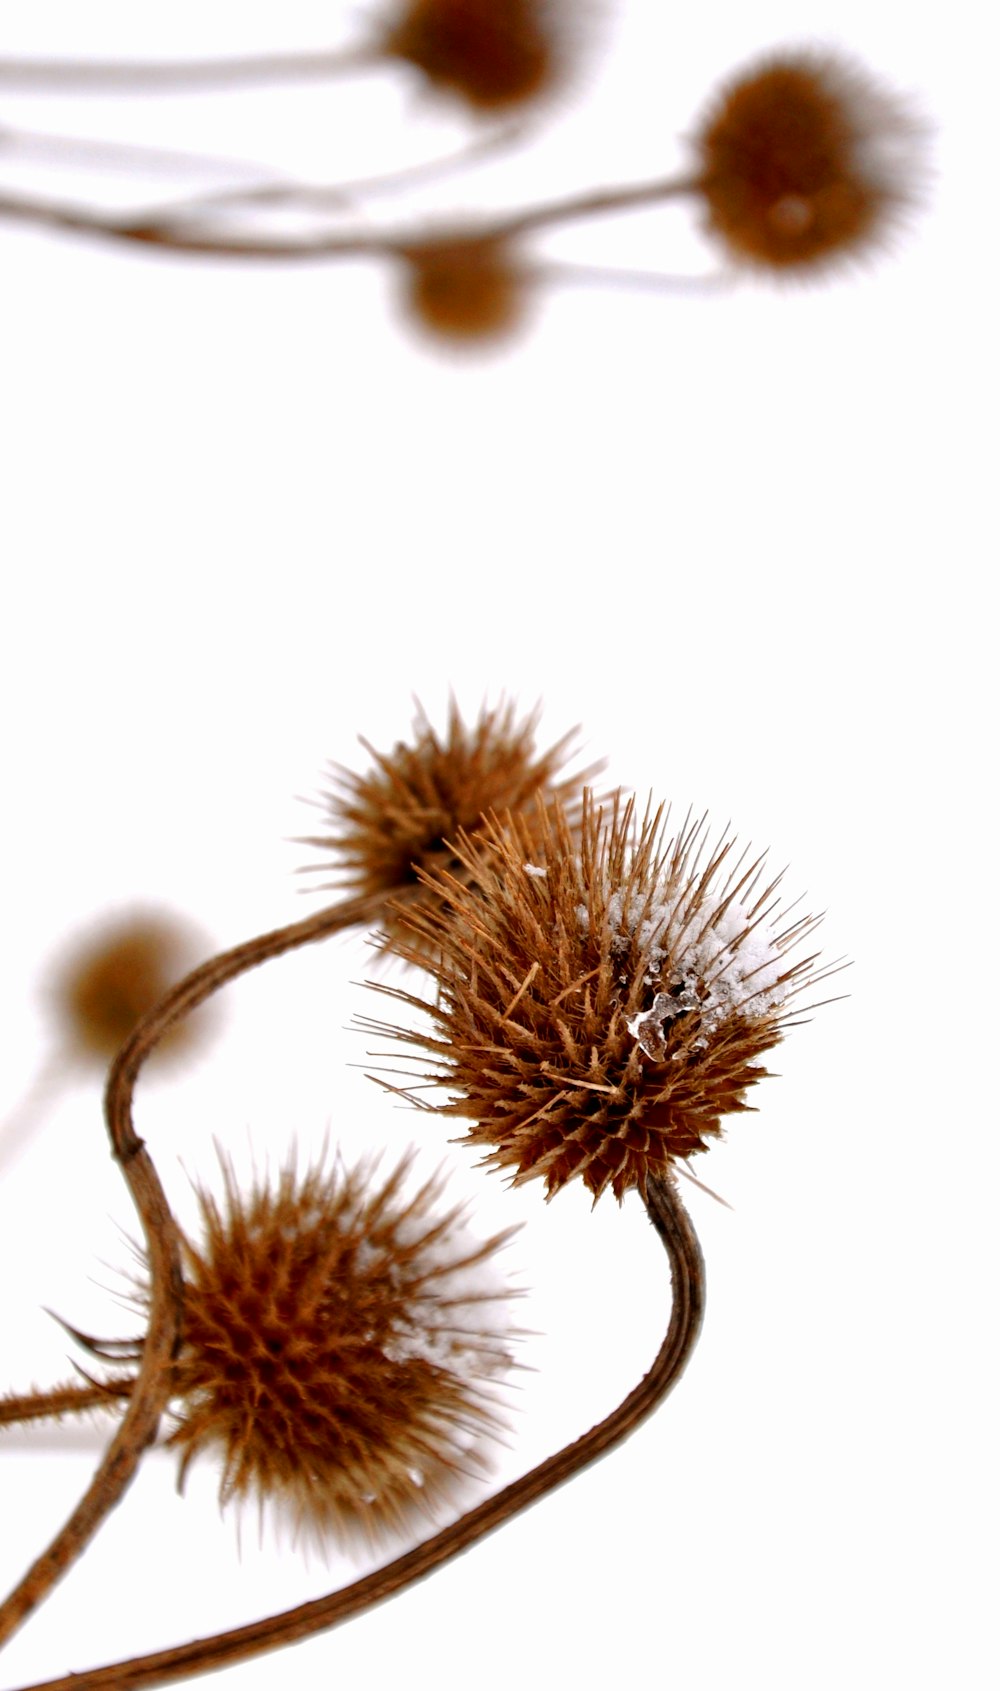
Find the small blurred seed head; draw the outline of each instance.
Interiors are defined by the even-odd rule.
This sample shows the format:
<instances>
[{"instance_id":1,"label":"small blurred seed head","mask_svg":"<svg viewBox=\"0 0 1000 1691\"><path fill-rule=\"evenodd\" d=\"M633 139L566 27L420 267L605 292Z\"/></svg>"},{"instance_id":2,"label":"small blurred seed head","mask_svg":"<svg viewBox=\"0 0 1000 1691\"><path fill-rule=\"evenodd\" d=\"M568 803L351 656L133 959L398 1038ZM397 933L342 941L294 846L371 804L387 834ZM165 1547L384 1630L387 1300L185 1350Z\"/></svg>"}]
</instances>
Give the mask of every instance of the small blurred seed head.
<instances>
[{"instance_id":1,"label":"small blurred seed head","mask_svg":"<svg viewBox=\"0 0 1000 1691\"><path fill-rule=\"evenodd\" d=\"M483 1241L470 1235L459 1207L442 1212L440 1175L407 1197L408 1156L385 1178L371 1162L354 1170L318 1165L302 1176L287 1166L276 1185L240 1193L231 1167L224 1165L224 1202L198 1191L205 1239L184 1242L184 1316L172 1396L176 1426L168 1442L181 1452L180 1485L193 1458L209 1452L222 1457L221 1502L250 1499L291 1513L297 1531L318 1541L380 1538L450 1505L464 1483L488 1470L487 1447L503 1428L497 1381L510 1368L508 1302L513 1293L492 1259L511 1233Z\"/></svg>"},{"instance_id":2,"label":"small blurred seed head","mask_svg":"<svg viewBox=\"0 0 1000 1691\"><path fill-rule=\"evenodd\" d=\"M458 95L474 108L486 112L512 109L548 93L559 74L559 53L552 13L552 0L405 0L400 18L384 32L383 52L416 66L439 91Z\"/></svg>"},{"instance_id":3,"label":"small blurred seed head","mask_svg":"<svg viewBox=\"0 0 1000 1691\"><path fill-rule=\"evenodd\" d=\"M717 94L695 138L700 188L706 206L708 231L720 239L736 261L791 273L817 271L841 259L866 256L883 241L901 215L919 197L924 173L920 151L925 129L908 106L852 60L830 52L804 51L771 56L737 75Z\"/></svg>"},{"instance_id":4,"label":"small blurred seed head","mask_svg":"<svg viewBox=\"0 0 1000 1691\"><path fill-rule=\"evenodd\" d=\"M587 796L579 834L559 810L545 812L533 833L519 817L495 823L458 845L470 886L449 886L450 909L432 901L397 912L421 957L433 953L437 992L427 1000L391 987L377 988L422 1013L418 1032L366 1018L363 1026L426 1052L427 1079L449 1090L448 1100L435 1106L421 1087L410 1100L439 1113L471 1119L466 1141L486 1149L485 1162L511 1171L514 1184L542 1176L550 1194L577 1175L596 1197L609 1188L617 1198L709 1146L727 1113L747 1110L746 1089L767 1073L758 1059L780 1040L798 994L817 977L812 958L791 955L816 923L789 916L763 866L726 834L710 846L704 819L667 838L661 812L636 825L631 803L617 798L607 816Z\"/></svg>"},{"instance_id":5,"label":"small blurred seed head","mask_svg":"<svg viewBox=\"0 0 1000 1691\"><path fill-rule=\"evenodd\" d=\"M70 949L65 959L56 967L48 989L52 1006L76 1055L103 1064L111 1060L145 1014L157 1004L166 992L209 953L205 943L182 921L164 913L136 912L103 920ZM156 1054L175 1054L192 1049L207 1026L202 1012L179 1022L158 1045Z\"/></svg>"},{"instance_id":6,"label":"small blurred seed head","mask_svg":"<svg viewBox=\"0 0 1000 1691\"><path fill-rule=\"evenodd\" d=\"M428 242L404 252L405 305L408 316L438 339L471 346L508 339L523 325L529 300L530 283L526 274L503 244L494 240Z\"/></svg>"},{"instance_id":7,"label":"small blurred seed head","mask_svg":"<svg viewBox=\"0 0 1000 1691\"><path fill-rule=\"evenodd\" d=\"M492 812L524 813L528 830L537 830L544 807L560 800L572 816L584 783L599 765L570 775L562 774L576 738L575 730L540 754L536 750L537 708L518 722L511 702L483 708L476 722L467 725L452 699L445 733L437 734L419 705L410 745L399 741L390 753L380 753L362 738L375 766L363 776L337 765L330 769L330 788L322 800L330 830L303 841L333 853L340 865L339 889L350 895L384 901L382 920L390 947L403 936L409 954L420 944L413 930L404 933L395 903L448 906L451 876L464 881L470 873L467 863L452 847L461 832L474 839Z\"/></svg>"}]
</instances>

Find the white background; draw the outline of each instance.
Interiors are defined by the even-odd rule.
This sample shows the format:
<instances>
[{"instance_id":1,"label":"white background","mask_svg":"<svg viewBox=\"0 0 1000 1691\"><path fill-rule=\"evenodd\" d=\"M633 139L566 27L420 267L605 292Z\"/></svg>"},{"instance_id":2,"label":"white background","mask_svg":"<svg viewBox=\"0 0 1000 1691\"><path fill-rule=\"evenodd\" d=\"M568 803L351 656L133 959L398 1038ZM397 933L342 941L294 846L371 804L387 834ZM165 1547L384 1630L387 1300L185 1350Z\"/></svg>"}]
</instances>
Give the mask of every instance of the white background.
<instances>
[{"instance_id":1,"label":"white background","mask_svg":"<svg viewBox=\"0 0 1000 1691\"><path fill-rule=\"evenodd\" d=\"M848 998L792 1034L750 1115L696 1169L734 1208L685 1187L708 1259L709 1307L703 1341L677 1393L627 1446L423 1586L339 1632L219 1676L224 1686L405 1683L450 1688L652 1681L692 1691L995 1684L985 1616L995 1590L993 974L988 479L994 319L992 86L972 5L904 14L889 0L663 9L632 0L602 22L595 2L577 90L526 157L443 183L419 202L462 210L684 167L683 135L720 77L762 48L840 42L918 100L937 131L925 209L889 257L816 288L695 293L564 287L545 295L530 331L502 357L444 358L401 320L390 277L374 266L246 267L184 262L0 226L4 605L3 1097L10 1111L57 1044L43 988L66 937L102 910L150 901L189 914L221 947L315 907L293 877L326 760L365 765L356 733L386 748L407 732L415 693L440 720L450 684L470 714L485 695L545 700L545 743L577 721L614 780L710 811L790 864L788 889L827 911L826 950L853 956ZM349 1147L424 1143L429 1167L445 1155L446 1132L408 1114L364 1079L367 951L358 938L276 965L227 994L224 1031L182 1078L144 1086L137 1116L179 1210L191 1214L186 1171L211 1177L213 1135L242 1159L314 1150L326 1130ZM168 1644L314 1596L351 1576L219 1515L207 1466L177 1498L172 1460L157 1453L80 1565L8 1650L8 1686ZM638 1204L508 1192L457 1150L456 1168L486 1228L526 1221L517 1245L534 1328L506 1476L521 1471L607 1412L650 1362L664 1322L665 1268ZM0 1184L5 1373L14 1389L67 1377L67 1343L41 1307L102 1333L130 1330L116 1300L135 1223L103 1141L97 1076L73 1079L44 1112ZM335 180L451 146L464 131L401 76L381 75L342 89L115 106L0 97L0 121L215 149ZM4 16L4 51L177 54L326 44L327 6L191 5L156 10L37 1ZM0 1455L0 1560L7 1585L48 1539L88 1480L101 1438L86 1427L7 1437ZM688 206L553 237L548 253L691 275L718 269ZM69 182L17 161L4 180L69 193Z\"/></svg>"}]
</instances>

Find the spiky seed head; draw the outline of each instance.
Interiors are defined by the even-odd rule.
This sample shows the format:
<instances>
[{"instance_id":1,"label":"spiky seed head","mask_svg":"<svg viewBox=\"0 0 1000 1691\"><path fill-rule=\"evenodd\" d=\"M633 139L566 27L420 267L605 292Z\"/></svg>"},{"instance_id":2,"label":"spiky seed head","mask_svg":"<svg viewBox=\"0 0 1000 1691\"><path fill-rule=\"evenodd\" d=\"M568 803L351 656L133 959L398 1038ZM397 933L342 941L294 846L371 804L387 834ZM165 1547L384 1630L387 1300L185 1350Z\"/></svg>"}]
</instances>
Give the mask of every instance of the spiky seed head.
<instances>
[{"instance_id":1,"label":"spiky seed head","mask_svg":"<svg viewBox=\"0 0 1000 1691\"><path fill-rule=\"evenodd\" d=\"M353 1170L317 1165L303 1175L287 1166L277 1183L240 1193L232 1168L224 1164L224 1202L199 1191L204 1240L184 1243L184 1314L172 1394L176 1424L168 1442L181 1453L180 1483L194 1457L211 1452L222 1459L221 1500L246 1499L291 1512L297 1530L319 1541L380 1538L437 1512L488 1466L488 1444L502 1429L497 1383L510 1366L509 1285L492 1260L511 1235L473 1238L458 1209L441 1211L442 1179L435 1176L409 1197L404 1191L412 1159L407 1157L385 1178L371 1162Z\"/></svg>"},{"instance_id":2,"label":"spiky seed head","mask_svg":"<svg viewBox=\"0 0 1000 1691\"><path fill-rule=\"evenodd\" d=\"M512 1172L514 1184L542 1176L550 1194L576 1176L598 1197L608 1188L618 1197L708 1146L728 1112L747 1110L746 1091L766 1073L759 1058L779 1041L797 995L816 977L811 956L792 955L815 921L788 916L761 857L751 860L727 834L711 845L703 818L668 836L661 811L637 824L631 802L616 798L608 814L587 797L579 836L558 809L541 817L541 839L517 817L490 824L477 839L459 842L467 882L446 881L450 909L435 901L398 912L421 954L435 952L436 995L427 1000L395 988L377 987L422 1013L417 1031L365 1018L366 1027L425 1052L429 1079L448 1089L447 1101L434 1105L422 1088L411 1101L471 1121L466 1142L486 1149L485 1162Z\"/></svg>"},{"instance_id":3,"label":"spiky seed head","mask_svg":"<svg viewBox=\"0 0 1000 1691\"><path fill-rule=\"evenodd\" d=\"M165 913L136 912L101 921L89 934L71 946L65 960L55 970L48 989L54 1012L63 1025L70 1045L79 1056L106 1064L113 1057L144 1015L156 1005L166 992L207 954L207 948L182 921ZM198 1014L175 1025L158 1045L157 1054L176 1054L191 1047L204 1032L205 1018Z\"/></svg>"},{"instance_id":4,"label":"spiky seed head","mask_svg":"<svg viewBox=\"0 0 1000 1691\"><path fill-rule=\"evenodd\" d=\"M405 937L409 955L419 946L413 930L403 931L395 904L448 904L442 875L462 879L474 872L452 846L462 832L474 840L492 812L524 814L527 828L538 830L539 808L560 800L571 817L585 781L599 765L571 776L563 773L577 734L575 730L541 753L536 751L537 708L519 721L509 701L482 710L476 722L466 724L452 699L444 733L437 733L419 705L410 743L399 742L389 753L380 753L361 739L375 766L362 776L339 765L331 768L329 790L322 800L329 829L304 841L333 853L341 870L336 884L350 895L384 901L382 920L390 943Z\"/></svg>"},{"instance_id":5,"label":"spiky seed head","mask_svg":"<svg viewBox=\"0 0 1000 1691\"><path fill-rule=\"evenodd\" d=\"M522 325L529 296L527 277L503 243L480 239L428 242L405 250L405 305L409 316L436 337L453 343L478 344L506 339Z\"/></svg>"},{"instance_id":6,"label":"spiky seed head","mask_svg":"<svg viewBox=\"0 0 1000 1691\"><path fill-rule=\"evenodd\" d=\"M919 194L923 172L919 154L924 129L911 110L852 60L830 52L804 51L772 56L738 74L718 93L696 136L699 187L705 203L708 230L720 239L736 261L790 272L820 270L829 263L870 253Z\"/></svg>"},{"instance_id":7,"label":"spiky seed head","mask_svg":"<svg viewBox=\"0 0 1000 1691\"><path fill-rule=\"evenodd\" d=\"M474 108L487 112L514 108L548 93L559 72L559 53L553 25L552 0L405 0L400 16L384 33L383 52L416 66L437 90L459 96Z\"/></svg>"}]
</instances>

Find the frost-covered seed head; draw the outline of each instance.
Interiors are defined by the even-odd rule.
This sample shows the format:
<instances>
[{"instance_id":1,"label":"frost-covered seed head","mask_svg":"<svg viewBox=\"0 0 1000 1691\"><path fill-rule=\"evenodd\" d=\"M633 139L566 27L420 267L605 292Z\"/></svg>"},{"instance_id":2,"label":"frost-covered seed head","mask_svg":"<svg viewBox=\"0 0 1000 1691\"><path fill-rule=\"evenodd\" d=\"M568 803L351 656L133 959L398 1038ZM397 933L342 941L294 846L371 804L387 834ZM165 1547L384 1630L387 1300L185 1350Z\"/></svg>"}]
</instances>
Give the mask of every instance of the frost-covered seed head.
<instances>
[{"instance_id":1,"label":"frost-covered seed head","mask_svg":"<svg viewBox=\"0 0 1000 1691\"><path fill-rule=\"evenodd\" d=\"M471 1121L466 1141L485 1149L487 1163L510 1170L515 1184L541 1175L550 1194L577 1175L597 1197L608 1188L618 1197L708 1145L726 1113L747 1110L746 1090L767 1072L758 1059L780 1039L802 988L818 976L797 948L816 923L789 915L763 865L727 835L711 846L704 821L690 822L669 837L660 811L636 824L631 803L617 798L606 816L587 795L579 834L557 809L541 818L541 841L518 817L492 823L476 841L462 840L459 852L475 891L450 883L450 911L432 903L398 915L419 953L435 949L436 996L426 1000L398 989L378 988L421 1012L430 1031L408 1029L366 1019L365 1026L425 1051L429 1078L449 1090L446 1102L428 1105L423 1088L410 1096L425 1107Z\"/></svg>"},{"instance_id":2,"label":"frost-covered seed head","mask_svg":"<svg viewBox=\"0 0 1000 1691\"><path fill-rule=\"evenodd\" d=\"M509 1285L492 1260L509 1233L483 1241L471 1235L458 1209L441 1212L442 1180L437 1176L409 1197L403 1192L412 1158L407 1158L385 1178L371 1162L354 1170L318 1166L301 1176L288 1166L275 1186L240 1193L232 1169L224 1165L224 1202L199 1191L204 1239L184 1244L184 1315L172 1396L176 1424L168 1442L182 1453L180 1481L194 1457L212 1452L222 1460L221 1500L249 1499L290 1511L297 1529L318 1540L383 1537L450 1504L465 1482L488 1467L487 1446L502 1426L496 1382L510 1366Z\"/></svg>"}]
</instances>

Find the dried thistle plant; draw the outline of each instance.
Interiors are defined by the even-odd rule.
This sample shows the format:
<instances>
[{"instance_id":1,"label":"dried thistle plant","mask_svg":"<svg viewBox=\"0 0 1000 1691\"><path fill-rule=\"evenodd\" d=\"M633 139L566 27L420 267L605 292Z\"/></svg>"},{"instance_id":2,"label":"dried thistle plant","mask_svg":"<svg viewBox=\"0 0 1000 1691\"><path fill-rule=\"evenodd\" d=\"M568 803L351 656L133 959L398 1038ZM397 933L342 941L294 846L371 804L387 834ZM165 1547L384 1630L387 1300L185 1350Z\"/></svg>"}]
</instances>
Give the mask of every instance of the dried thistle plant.
<instances>
[{"instance_id":1,"label":"dried thistle plant","mask_svg":"<svg viewBox=\"0 0 1000 1691\"><path fill-rule=\"evenodd\" d=\"M153 246L191 257L380 260L396 274L409 320L442 343L472 347L501 341L523 325L539 289L565 280L628 284L628 271L537 260L527 246L533 234L680 199L699 205L707 233L736 266L776 277L822 276L841 259L867 258L884 245L923 191L925 127L911 106L843 53L792 48L775 52L724 83L694 132L690 172L594 189L470 218L376 226L363 212L345 223L343 210L393 182L402 187L407 171L346 185L261 182L249 189L245 166L237 183L127 215L0 191L0 217L113 241ZM281 55L252 59L156 66L0 62L0 87L72 89L189 86L320 77L388 61L416 67L433 91L458 96L475 115L556 107L545 98L562 84L571 55L569 8L549 0L402 0L367 43L346 54ZM274 212L305 216L305 232L273 234L266 219ZM527 125L517 120L489 136L489 151L525 136ZM468 165L482 150L482 133L451 164Z\"/></svg>"},{"instance_id":2,"label":"dried thistle plant","mask_svg":"<svg viewBox=\"0 0 1000 1691\"><path fill-rule=\"evenodd\" d=\"M550 1193L578 1176L594 1194L638 1192L670 1262L670 1309L664 1338L650 1371L610 1414L572 1443L377 1572L327 1596L243 1627L72 1677L72 1691L164 1684L335 1626L444 1563L614 1446L656 1408L680 1377L698 1337L703 1307L703 1259L673 1175L720 1133L723 1115L748 1108L746 1091L765 1071L760 1060L800 1013L799 996L825 974L801 948L815 921L791 913L759 858L689 820L672 836L660 811L641 818L619 793L606 809L563 772L566 742L535 753L535 714L519 722L507 704L466 726L453 703L445 736L419 715L412 744L380 757L366 777L336 770L322 846L340 855L347 896L315 917L259 937L202 964L140 1022L113 1063L105 1102L110 1137L146 1232L141 1307L148 1323L141 1348L88 1342L112 1370L108 1380L0 1399L0 1424L123 1403L120 1425L79 1508L0 1609L0 1641L35 1608L120 1497L165 1412L184 1473L205 1452L222 1458L222 1497L287 1508L303 1534L378 1537L438 1509L480 1462L499 1425L494 1387L511 1356L490 1310L503 1295L494 1280L481 1281L502 1238L470 1243L454 1212L436 1217L437 1182L404 1197L405 1163L384 1181L320 1165L242 1194L225 1162L223 1201L200 1194L204 1240L196 1244L179 1230L132 1118L132 1092L143 1063L168 1031L229 980L289 950L381 916L387 945L432 972L433 998L381 987L428 1018L431 1031L388 1027L452 1093L437 1111L471 1121L467 1137L517 1181L543 1177Z\"/></svg>"},{"instance_id":3,"label":"dried thistle plant","mask_svg":"<svg viewBox=\"0 0 1000 1691\"><path fill-rule=\"evenodd\" d=\"M377 987L421 1012L430 1025L415 1030L365 1018L364 1025L426 1053L429 1080L449 1090L447 1100L420 1107L471 1121L466 1140L486 1150L486 1163L511 1171L514 1183L541 1176L549 1194L579 1176L594 1195L645 1189L720 1135L722 1116L747 1109L746 1092L766 1072L759 1059L781 1039L804 988L819 979L813 955L796 954L817 920L789 915L778 894L779 877L767 879L764 856L752 858L725 834L712 846L704 818L667 837L662 810L636 822L632 801L616 797L607 814L587 795L579 833L559 809L540 813L534 829L509 816L456 843L462 875L423 875L433 899L396 910L403 955L433 960L434 998Z\"/></svg>"},{"instance_id":4,"label":"dried thistle plant","mask_svg":"<svg viewBox=\"0 0 1000 1691\"><path fill-rule=\"evenodd\" d=\"M400 908L431 903L445 910L449 901L438 876L465 878L469 870L453 843L463 834L475 839L490 813L501 810L522 816L524 827L537 831L546 808L559 803L570 820L585 781L599 766L573 774L564 773L576 735L575 729L543 752L536 751L537 708L519 720L511 702L483 708L475 722L465 723L453 698L443 734L435 730L419 705L410 743L398 742L390 753L380 753L365 739L360 740L375 766L363 775L334 764L322 803L329 824L326 831L303 840L328 852L340 870L335 884L349 896L379 907L387 935L404 940L409 955L415 952L413 931L401 921ZM311 866L328 874L329 863Z\"/></svg>"}]
</instances>

